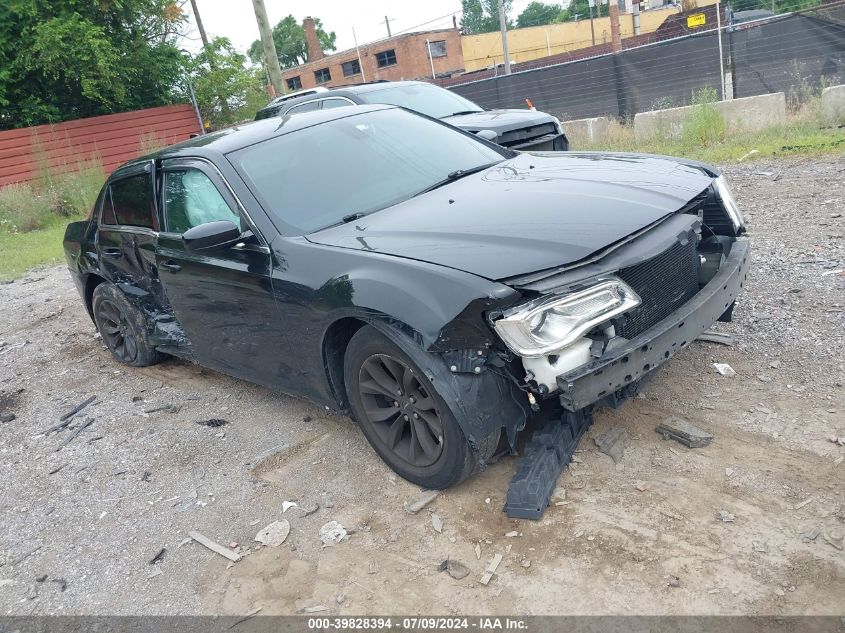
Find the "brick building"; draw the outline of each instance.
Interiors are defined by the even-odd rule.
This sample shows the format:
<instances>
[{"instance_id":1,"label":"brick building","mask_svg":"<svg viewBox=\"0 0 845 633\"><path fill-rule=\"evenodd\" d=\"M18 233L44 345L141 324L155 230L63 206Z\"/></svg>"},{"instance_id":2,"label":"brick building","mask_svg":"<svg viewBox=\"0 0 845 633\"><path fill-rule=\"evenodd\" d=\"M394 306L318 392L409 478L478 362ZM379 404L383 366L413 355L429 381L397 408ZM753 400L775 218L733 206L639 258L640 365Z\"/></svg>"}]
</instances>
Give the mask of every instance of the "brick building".
<instances>
[{"instance_id":1,"label":"brick building","mask_svg":"<svg viewBox=\"0 0 845 633\"><path fill-rule=\"evenodd\" d=\"M329 87L378 80L406 80L432 77L432 63L437 77L450 75L464 70L460 31L456 29L445 29L410 33L398 35L327 56L320 49L313 19L306 17L303 21L308 47L308 62L299 66L284 70L282 75L288 91L324 86Z\"/></svg>"}]
</instances>

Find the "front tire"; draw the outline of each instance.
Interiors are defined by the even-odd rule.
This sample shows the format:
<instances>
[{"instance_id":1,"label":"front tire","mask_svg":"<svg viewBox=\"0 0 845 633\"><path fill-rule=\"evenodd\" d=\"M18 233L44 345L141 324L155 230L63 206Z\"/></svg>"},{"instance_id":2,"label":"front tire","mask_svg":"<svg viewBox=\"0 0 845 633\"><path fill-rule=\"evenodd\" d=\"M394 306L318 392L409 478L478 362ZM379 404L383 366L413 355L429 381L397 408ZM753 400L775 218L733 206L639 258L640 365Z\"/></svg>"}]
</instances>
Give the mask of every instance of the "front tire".
<instances>
[{"instance_id":1,"label":"front tire","mask_svg":"<svg viewBox=\"0 0 845 633\"><path fill-rule=\"evenodd\" d=\"M105 282L98 285L93 292L92 309L96 326L105 344L115 359L124 364L141 367L156 364L162 359L162 355L149 343L147 327L143 313L132 305L115 285Z\"/></svg>"},{"instance_id":2,"label":"front tire","mask_svg":"<svg viewBox=\"0 0 845 633\"><path fill-rule=\"evenodd\" d=\"M471 475L477 462L470 446L450 408L417 365L400 347L369 325L355 333L347 348L344 360L344 380L352 414L365 436L379 456L400 476L426 489L443 489L454 485ZM495 448L499 437L497 433L484 443L482 459L487 459Z\"/></svg>"}]
</instances>

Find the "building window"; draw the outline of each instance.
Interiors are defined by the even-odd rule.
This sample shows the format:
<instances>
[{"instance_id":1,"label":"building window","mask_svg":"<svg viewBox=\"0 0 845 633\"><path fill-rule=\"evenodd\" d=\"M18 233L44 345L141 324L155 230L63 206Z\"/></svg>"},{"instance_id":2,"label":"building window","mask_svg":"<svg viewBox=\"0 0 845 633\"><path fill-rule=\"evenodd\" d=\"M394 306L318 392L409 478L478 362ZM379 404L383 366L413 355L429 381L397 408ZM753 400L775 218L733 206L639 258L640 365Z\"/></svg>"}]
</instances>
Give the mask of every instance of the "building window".
<instances>
[{"instance_id":1,"label":"building window","mask_svg":"<svg viewBox=\"0 0 845 633\"><path fill-rule=\"evenodd\" d=\"M438 41L430 41L428 44L430 54L432 58L445 57L447 56L446 41L444 40L440 40Z\"/></svg>"},{"instance_id":2,"label":"building window","mask_svg":"<svg viewBox=\"0 0 845 633\"><path fill-rule=\"evenodd\" d=\"M391 50L381 52L376 54L377 64L379 68L395 65L397 64L397 62L395 50L391 49Z\"/></svg>"},{"instance_id":3,"label":"building window","mask_svg":"<svg viewBox=\"0 0 845 633\"><path fill-rule=\"evenodd\" d=\"M362 73L358 59L349 61L342 64L342 68L344 77L348 77L354 75Z\"/></svg>"},{"instance_id":4,"label":"building window","mask_svg":"<svg viewBox=\"0 0 845 633\"><path fill-rule=\"evenodd\" d=\"M331 81L331 77L330 70L327 68L321 69L314 72L315 80L317 84L325 83Z\"/></svg>"},{"instance_id":5,"label":"building window","mask_svg":"<svg viewBox=\"0 0 845 633\"><path fill-rule=\"evenodd\" d=\"M297 76L287 79L287 86L289 90L298 90L302 88L302 85L300 76Z\"/></svg>"}]
</instances>

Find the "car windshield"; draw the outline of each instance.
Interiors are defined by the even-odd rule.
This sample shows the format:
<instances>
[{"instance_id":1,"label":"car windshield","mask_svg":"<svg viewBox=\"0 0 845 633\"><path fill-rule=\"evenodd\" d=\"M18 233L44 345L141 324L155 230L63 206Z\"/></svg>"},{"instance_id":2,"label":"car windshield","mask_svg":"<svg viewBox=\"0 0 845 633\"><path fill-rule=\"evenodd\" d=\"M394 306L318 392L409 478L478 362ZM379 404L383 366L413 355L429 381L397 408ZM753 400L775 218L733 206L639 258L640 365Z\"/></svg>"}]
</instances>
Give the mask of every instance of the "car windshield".
<instances>
[{"instance_id":1,"label":"car windshield","mask_svg":"<svg viewBox=\"0 0 845 633\"><path fill-rule=\"evenodd\" d=\"M297 234L305 234L337 224L349 218L368 214L408 199L442 182L460 177L461 173L502 161L508 154L453 128L397 108L359 113L325 122L272 138L229 154L230 158L264 207L282 224ZM306 113L296 117L297 121L325 115Z\"/></svg>"},{"instance_id":2,"label":"car windshield","mask_svg":"<svg viewBox=\"0 0 845 633\"><path fill-rule=\"evenodd\" d=\"M396 105L420 112L434 118L444 118L458 113L479 112L484 111L478 105L451 91L429 84L415 84L393 85L382 89L362 92L358 95L361 100L367 103Z\"/></svg>"}]
</instances>

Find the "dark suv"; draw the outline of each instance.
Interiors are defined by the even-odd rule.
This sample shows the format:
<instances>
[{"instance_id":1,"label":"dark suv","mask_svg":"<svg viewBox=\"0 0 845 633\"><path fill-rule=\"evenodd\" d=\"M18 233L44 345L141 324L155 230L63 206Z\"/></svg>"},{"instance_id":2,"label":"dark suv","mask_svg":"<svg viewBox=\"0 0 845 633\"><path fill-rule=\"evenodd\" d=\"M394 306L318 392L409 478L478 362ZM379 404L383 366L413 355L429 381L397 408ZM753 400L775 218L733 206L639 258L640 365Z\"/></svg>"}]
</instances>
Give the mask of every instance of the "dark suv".
<instances>
[{"instance_id":1,"label":"dark suv","mask_svg":"<svg viewBox=\"0 0 845 633\"><path fill-rule=\"evenodd\" d=\"M256 120L305 112L353 105L382 104L401 106L440 120L472 133L483 132L482 136L510 149L534 151L565 151L570 148L560 120L550 114L531 110L507 109L487 110L455 93L426 82L416 81L379 81L330 89L322 88L311 89L277 98L257 113Z\"/></svg>"}]
</instances>

